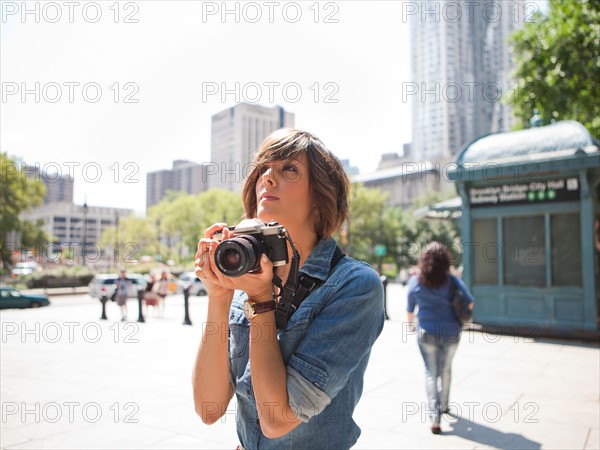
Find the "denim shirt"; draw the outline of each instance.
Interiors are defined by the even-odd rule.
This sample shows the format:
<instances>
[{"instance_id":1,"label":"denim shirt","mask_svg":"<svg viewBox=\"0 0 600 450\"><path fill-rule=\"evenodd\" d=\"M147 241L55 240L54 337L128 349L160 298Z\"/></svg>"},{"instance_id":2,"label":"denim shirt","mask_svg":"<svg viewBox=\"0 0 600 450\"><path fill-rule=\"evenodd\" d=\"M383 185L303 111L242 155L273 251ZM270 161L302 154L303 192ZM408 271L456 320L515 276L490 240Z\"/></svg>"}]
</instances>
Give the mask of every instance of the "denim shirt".
<instances>
[{"instance_id":1,"label":"denim shirt","mask_svg":"<svg viewBox=\"0 0 600 450\"><path fill-rule=\"evenodd\" d=\"M474 301L473 297L462 280L454 275L449 275L448 280L438 288L429 288L420 284L418 280L418 276L414 276L409 279L408 286L408 294L407 311L413 313L416 307L418 306L417 316L420 330L422 330L426 333L445 338L455 338L460 335L462 329L462 325L455 315L451 302L451 297L453 292L453 288L450 282L450 276L456 282L458 287L462 290L470 304Z\"/></svg>"},{"instance_id":2,"label":"denim shirt","mask_svg":"<svg viewBox=\"0 0 600 450\"><path fill-rule=\"evenodd\" d=\"M232 303L229 318L229 347L230 377L238 401L236 418L238 435L241 445L246 449L345 449L355 444L360 434L360 429L351 417L362 392L364 375L372 346L382 330L384 321L383 288L379 276L369 265L346 256L341 259L329 275L329 268L336 245L334 239L321 239L300 270L310 276L325 280L321 286L310 293L290 319L285 329L277 331L277 337L287 372L287 388L290 407L302 423L286 435L275 439L266 438L261 432L260 420L268 420L268 411L261 415L257 411L252 386L249 359L249 322L243 314L242 306L247 297L243 291L237 291Z\"/></svg>"}]
</instances>

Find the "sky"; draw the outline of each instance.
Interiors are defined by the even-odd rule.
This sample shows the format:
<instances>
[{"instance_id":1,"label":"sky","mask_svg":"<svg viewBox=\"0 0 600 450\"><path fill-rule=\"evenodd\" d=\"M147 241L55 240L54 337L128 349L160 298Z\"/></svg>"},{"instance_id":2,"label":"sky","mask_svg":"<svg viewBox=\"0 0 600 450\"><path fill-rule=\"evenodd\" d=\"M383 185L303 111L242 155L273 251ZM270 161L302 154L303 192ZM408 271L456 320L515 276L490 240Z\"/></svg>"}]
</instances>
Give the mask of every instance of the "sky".
<instances>
[{"instance_id":1,"label":"sky","mask_svg":"<svg viewBox=\"0 0 600 450\"><path fill-rule=\"evenodd\" d=\"M211 116L242 101L268 106L280 105L295 114L296 127L317 134L336 155L367 173L375 170L382 153L402 152L402 144L411 141L410 102L402 96L403 83L410 82L410 57L406 3L393 1L277 2L215 2L181 1L12 2L2 0L0 63L2 94L0 109L0 149L30 165L38 165L43 172L74 175L74 203L127 208L145 212L146 172L171 168L175 158L210 163Z\"/></svg>"}]
</instances>

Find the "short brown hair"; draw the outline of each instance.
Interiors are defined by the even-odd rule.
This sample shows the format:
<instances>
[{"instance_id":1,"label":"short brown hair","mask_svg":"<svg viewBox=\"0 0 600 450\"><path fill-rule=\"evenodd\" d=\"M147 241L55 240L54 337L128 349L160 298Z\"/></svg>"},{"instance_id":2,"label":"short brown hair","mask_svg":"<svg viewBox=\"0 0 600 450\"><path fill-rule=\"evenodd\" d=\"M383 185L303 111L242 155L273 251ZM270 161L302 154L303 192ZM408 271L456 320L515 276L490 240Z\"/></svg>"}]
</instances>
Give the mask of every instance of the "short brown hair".
<instances>
[{"instance_id":1,"label":"short brown hair","mask_svg":"<svg viewBox=\"0 0 600 450\"><path fill-rule=\"evenodd\" d=\"M296 160L305 153L310 171L309 186L311 194L314 198L317 214L315 225L315 230L319 238L329 237L339 229L348 216L348 204L349 182L342 165L338 158L315 136L307 132L295 129L282 128L267 136L255 154L250 172L246 178L243 193L243 203L246 218L254 218L257 213L257 202L255 189L256 183L260 176L263 165L269 162L287 160Z\"/></svg>"},{"instance_id":2,"label":"short brown hair","mask_svg":"<svg viewBox=\"0 0 600 450\"><path fill-rule=\"evenodd\" d=\"M419 283L429 288L437 288L443 285L447 280L450 267L450 257L446 246L438 242L434 241L427 245L421 256L419 263L420 273L418 279Z\"/></svg>"}]
</instances>

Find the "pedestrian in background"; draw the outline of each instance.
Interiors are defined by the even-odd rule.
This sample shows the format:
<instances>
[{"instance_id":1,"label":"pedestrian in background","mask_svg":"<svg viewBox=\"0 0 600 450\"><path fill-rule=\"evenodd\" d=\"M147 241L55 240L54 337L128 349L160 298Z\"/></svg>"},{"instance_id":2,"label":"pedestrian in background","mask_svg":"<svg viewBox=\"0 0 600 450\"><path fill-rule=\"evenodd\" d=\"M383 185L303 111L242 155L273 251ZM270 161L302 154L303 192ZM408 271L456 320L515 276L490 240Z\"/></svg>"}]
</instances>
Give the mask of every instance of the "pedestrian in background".
<instances>
[{"instance_id":1,"label":"pedestrian in background","mask_svg":"<svg viewBox=\"0 0 600 450\"><path fill-rule=\"evenodd\" d=\"M163 271L160 277L154 286L155 291L158 296L159 300L158 299L159 307L159 313L161 317L164 317L165 301L169 291L169 279L167 271Z\"/></svg>"},{"instance_id":2,"label":"pedestrian in background","mask_svg":"<svg viewBox=\"0 0 600 450\"><path fill-rule=\"evenodd\" d=\"M460 278L450 274L450 257L446 246L438 242L432 242L425 249L421 256L419 264L420 273L411 277L408 284L407 321L412 324L416 306L418 322L418 344L425 365L426 389L428 402L427 415L433 434L441 434L440 420L442 413L449 413L449 398L451 379L451 364L459 343L462 327L461 323L454 313L452 302L455 286L463 291L469 302L469 309L473 308L473 298Z\"/></svg>"},{"instance_id":3,"label":"pedestrian in background","mask_svg":"<svg viewBox=\"0 0 600 450\"><path fill-rule=\"evenodd\" d=\"M129 290L131 285L131 281L127 278L125 269L120 269L120 275L116 282L116 297L117 303L121 310L122 317L122 321L127 321L127 301L129 294Z\"/></svg>"},{"instance_id":4,"label":"pedestrian in background","mask_svg":"<svg viewBox=\"0 0 600 450\"><path fill-rule=\"evenodd\" d=\"M154 292L153 286L154 288L155 280L154 275L150 274L147 277L147 281L144 294L144 302L146 306L146 314L150 313L148 307L152 306L155 312L158 305L158 296Z\"/></svg>"}]
</instances>

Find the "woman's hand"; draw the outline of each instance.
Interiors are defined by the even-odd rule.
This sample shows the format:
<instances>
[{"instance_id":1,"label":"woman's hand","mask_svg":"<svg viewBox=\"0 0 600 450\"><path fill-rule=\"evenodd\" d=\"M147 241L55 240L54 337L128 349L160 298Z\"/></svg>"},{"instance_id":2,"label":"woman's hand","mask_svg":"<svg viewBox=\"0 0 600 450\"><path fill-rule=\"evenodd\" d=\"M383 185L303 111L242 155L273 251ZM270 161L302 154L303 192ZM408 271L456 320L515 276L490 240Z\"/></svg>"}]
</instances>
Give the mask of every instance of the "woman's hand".
<instances>
[{"instance_id":1,"label":"woman's hand","mask_svg":"<svg viewBox=\"0 0 600 450\"><path fill-rule=\"evenodd\" d=\"M195 261L195 273L205 286L210 297L214 295L232 297L234 289L240 289L247 293L249 298L258 302L270 300L273 298L272 288L273 268L272 262L263 254L260 261L261 271L247 274L238 277L230 277L223 274L216 266L214 259L215 250L219 243L212 235L222 230L223 240L231 238L233 234L224 223L217 223L207 229L204 238L200 239Z\"/></svg>"},{"instance_id":2,"label":"woman's hand","mask_svg":"<svg viewBox=\"0 0 600 450\"><path fill-rule=\"evenodd\" d=\"M214 234L222 231L223 235L223 239L229 238L231 232L224 223L217 223L205 230L205 237L200 239L195 257L195 274L202 282L206 288L209 296L221 296L231 298L233 294L234 287L223 285L217 274L220 274L214 263L214 253L219 241L213 239Z\"/></svg>"},{"instance_id":3,"label":"woman's hand","mask_svg":"<svg viewBox=\"0 0 600 450\"><path fill-rule=\"evenodd\" d=\"M240 289L247 293L249 299L258 302L273 300L273 264L265 254L262 254L260 261L261 270L259 272L249 273L233 279L236 289Z\"/></svg>"}]
</instances>

